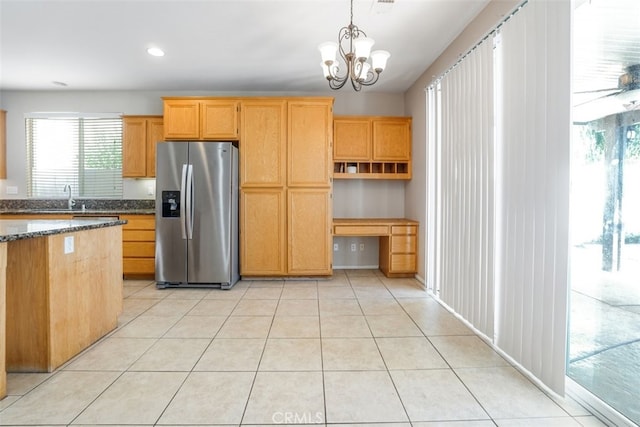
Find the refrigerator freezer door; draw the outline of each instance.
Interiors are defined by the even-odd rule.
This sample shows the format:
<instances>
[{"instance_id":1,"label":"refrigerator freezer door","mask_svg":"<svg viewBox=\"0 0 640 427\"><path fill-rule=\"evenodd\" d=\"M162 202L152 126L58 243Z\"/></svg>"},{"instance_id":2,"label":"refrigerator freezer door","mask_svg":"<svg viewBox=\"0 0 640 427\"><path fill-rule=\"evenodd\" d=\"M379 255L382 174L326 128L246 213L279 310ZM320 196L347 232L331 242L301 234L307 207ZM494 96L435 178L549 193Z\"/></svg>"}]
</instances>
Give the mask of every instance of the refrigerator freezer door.
<instances>
[{"instance_id":1,"label":"refrigerator freezer door","mask_svg":"<svg viewBox=\"0 0 640 427\"><path fill-rule=\"evenodd\" d=\"M191 205L193 222L192 226L193 230L192 239L188 240L188 283L230 283L232 274L231 234L233 154L231 144L223 143L197 142L189 142L189 161L193 166L193 176L192 181L193 201Z\"/></svg>"},{"instance_id":2,"label":"refrigerator freezer door","mask_svg":"<svg viewBox=\"0 0 640 427\"><path fill-rule=\"evenodd\" d=\"M188 165L188 145L184 143L177 143L163 142L157 144L156 211L156 242L155 275L156 281L160 283L178 283L186 281L187 261L187 242L183 237L185 226L184 187L183 166ZM178 215L172 207L176 207L176 199L180 200L179 213ZM168 199L164 201L165 208L169 203L169 208L163 211L163 193Z\"/></svg>"}]
</instances>

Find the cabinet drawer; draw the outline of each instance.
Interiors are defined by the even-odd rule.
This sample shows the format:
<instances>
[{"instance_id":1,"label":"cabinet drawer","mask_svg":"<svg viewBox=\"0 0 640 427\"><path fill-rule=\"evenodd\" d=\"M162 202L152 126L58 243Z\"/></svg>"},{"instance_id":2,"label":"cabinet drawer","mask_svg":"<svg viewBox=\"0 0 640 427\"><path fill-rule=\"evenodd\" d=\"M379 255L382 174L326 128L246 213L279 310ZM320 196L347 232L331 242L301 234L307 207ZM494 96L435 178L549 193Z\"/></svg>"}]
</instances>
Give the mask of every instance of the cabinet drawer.
<instances>
[{"instance_id":1,"label":"cabinet drawer","mask_svg":"<svg viewBox=\"0 0 640 427\"><path fill-rule=\"evenodd\" d=\"M155 259L151 258L123 258L123 274L155 274Z\"/></svg>"},{"instance_id":2,"label":"cabinet drawer","mask_svg":"<svg viewBox=\"0 0 640 427\"><path fill-rule=\"evenodd\" d=\"M152 242L123 242L123 257L139 257L143 258L147 257L154 258L155 256L155 244Z\"/></svg>"},{"instance_id":3,"label":"cabinet drawer","mask_svg":"<svg viewBox=\"0 0 640 427\"><path fill-rule=\"evenodd\" d=\"M416 258L415 254L391 254L391 264L390 271L394 273L403 272L416 272Z\"/></svg>"},{"instance_id":4,"label":"cabinet drawer","mask_svg":"<svg viewBox=\"0 0 640 427\"><path fill-rule=\"evenodd\" d=\"M392 234L415 235L417 232L417 227L413 225L395 225L393 226L392 227Z\"/></svg>"},{"instance_id":5,"label":"cabinet drawer","mask_svg":"<svg viewBox=\"0 0 640 427\"><path fill-rule=\"evenodd\" d=\"M389 227L384 225L334 225L334 235L339 236L381 236L389 234Z\"/></svg>"},{"instance_id":6,"label":"cabinet drawer","mask_svg":"<svg viewBox=\"0 0 640 427\"><path fill-rule=\"evenodd\" d=\"M127 220L127 223L123 227L124 230L155 230L155 217L140 217L124 216L120 216L120 220L121 219Z\"/></svg>"},{"instance_id":7,"label":"cabinet drawer","mask_svg":"<svg viewBox=\"0 0 640 427\"><path fill-rule=\"evenodd\" d=\"M155 230L123 230L123 242L133 241L150 242L155 242Z\"/></svg>"},{"instance_id":8,"label":"cabinet drawer","mask_svg":"<svg viewBox=\"0 0 640 427\"><path fill-rule=\"evenodd\" d=\"M393 235L391 238L391 253L416 253L416 235Z\"/></svg>"}]
</instances>

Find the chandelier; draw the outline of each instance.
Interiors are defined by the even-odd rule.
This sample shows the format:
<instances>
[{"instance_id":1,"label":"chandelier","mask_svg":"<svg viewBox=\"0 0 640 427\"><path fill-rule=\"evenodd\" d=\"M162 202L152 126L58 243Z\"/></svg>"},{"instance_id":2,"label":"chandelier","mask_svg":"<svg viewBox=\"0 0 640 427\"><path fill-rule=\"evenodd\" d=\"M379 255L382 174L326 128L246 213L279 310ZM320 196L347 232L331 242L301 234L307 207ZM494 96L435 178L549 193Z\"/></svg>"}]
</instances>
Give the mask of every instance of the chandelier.
<instances>
[{"instance_id":1,"label":"chandelier","mask_svg":"<svg viewBox=\"0 0 640 427\"><path fill-rule=\"evenodd\" d=\"M381 73L384 69L390 53L384 50L370 51L375 41L368 36L353 23L353 0L351 0L350 24L340 29L338 37L338 43L332 42L325 42L319 45L322 58L321 66L331 89L336 90L342 88L349 79L355 91L360 91L363 86L370 86L377 82ZM337 60L335 55L339 52L341 60ZM371 63L367 62L370 57Z\"/></svg>"}]
</instances>

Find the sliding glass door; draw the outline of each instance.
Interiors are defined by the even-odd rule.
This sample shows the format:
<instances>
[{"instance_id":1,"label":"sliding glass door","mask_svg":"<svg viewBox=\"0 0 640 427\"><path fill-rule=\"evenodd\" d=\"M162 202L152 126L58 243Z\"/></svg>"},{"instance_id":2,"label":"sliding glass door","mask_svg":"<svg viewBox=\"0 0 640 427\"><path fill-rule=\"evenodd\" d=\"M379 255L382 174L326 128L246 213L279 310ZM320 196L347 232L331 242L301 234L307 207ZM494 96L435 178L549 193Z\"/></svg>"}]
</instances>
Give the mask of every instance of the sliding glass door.
<instances>
[{"instance_id":1,"label":"sliding glass door","mask_svg":"<svg viewBox=\"0 0 640 427\"><path fill-rule=\"evenodd\" d=\"M590 2L575 2L573 40L574 44L573 77L574 98L571 173L571 302L569 344L568 376L591 394L630 420L640 425L640 230L640 31L638 24L640 4L637 0L594 0Z\"/></svg>"}]
</instances>

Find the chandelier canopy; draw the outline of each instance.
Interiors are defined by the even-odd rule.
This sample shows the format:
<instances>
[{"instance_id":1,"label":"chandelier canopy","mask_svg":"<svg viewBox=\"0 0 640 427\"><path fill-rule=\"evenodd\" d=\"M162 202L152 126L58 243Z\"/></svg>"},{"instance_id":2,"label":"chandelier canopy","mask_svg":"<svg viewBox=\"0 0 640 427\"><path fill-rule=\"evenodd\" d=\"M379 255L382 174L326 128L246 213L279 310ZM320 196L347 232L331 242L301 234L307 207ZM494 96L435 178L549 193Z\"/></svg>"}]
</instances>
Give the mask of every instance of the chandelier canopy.
<instances>
[{"instance_id":1,"label":"chandelier canopy","mask_svg":"<svg viewBox=\"0 0 640 427\"><path fill-rule=\"evenodd\" d=\"M385 69L390 53L383 50L370 51L375 42L353 23L353 0L351 0L350 25L339 29L338 42L325 42L319 45L322 58L321 66L331 89L337 90L343 87L350 80L354 90L360 91L363 86L370 86L377 82L381 73ZM341 59L335 59L338 51Z\"/></svg>"}]
</instances>

